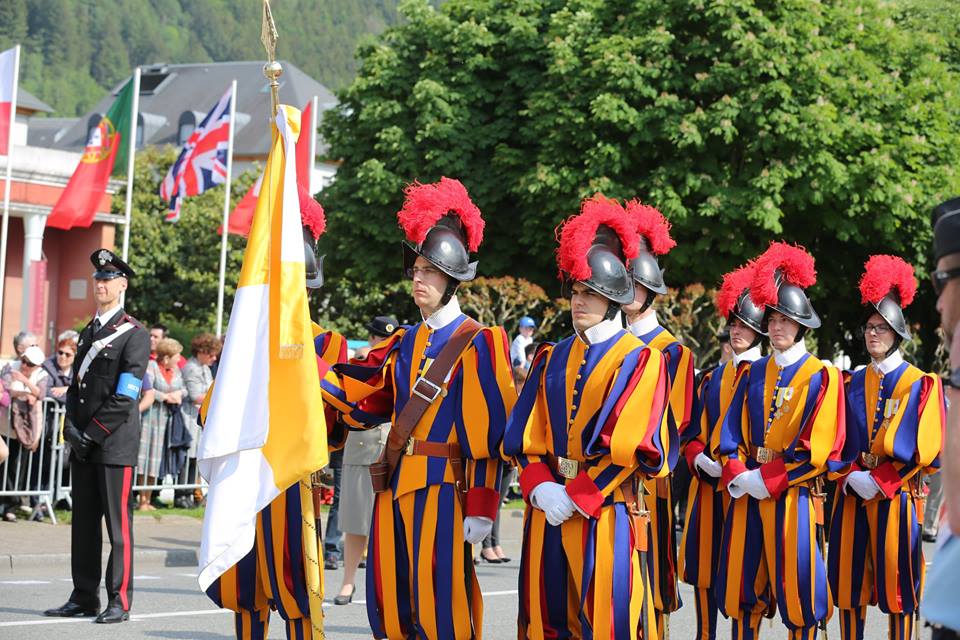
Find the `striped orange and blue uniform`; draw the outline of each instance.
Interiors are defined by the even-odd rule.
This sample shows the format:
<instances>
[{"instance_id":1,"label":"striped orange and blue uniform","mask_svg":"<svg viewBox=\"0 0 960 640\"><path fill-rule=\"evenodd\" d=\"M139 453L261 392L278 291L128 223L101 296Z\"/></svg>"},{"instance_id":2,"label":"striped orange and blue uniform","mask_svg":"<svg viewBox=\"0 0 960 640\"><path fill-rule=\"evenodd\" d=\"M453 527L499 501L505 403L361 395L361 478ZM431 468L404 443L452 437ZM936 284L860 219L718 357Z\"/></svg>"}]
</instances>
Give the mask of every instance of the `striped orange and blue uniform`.
<instances>
[{"instance_id":1,"label":"striped orange and blue uniform","mask_svg":"<svg viewBox=\"0 0 960 640\"><path fill-rule=\"evenodd\" d=\"M690 424L684 433L682 445L684 454L692 475L685 521L680 543L679 557L680 579L694 587L697 622L696 639L701 640L714 640L717 629L717 608L713 589L715 572L719 561L719 543L723 528L723 520L730 495L720 486L720 480L700 472L694 461L701 452L710 457L719 442L719 426L734 397L739 378L749 367L750 362L745 360L737 364L733 360L709 370L702 378L696 398Z\"/></svg>"},{"instance_id":2,"label":"striped orange and blue uniform","mask_svg":"<svg viewBox=\"0 0 960 640\"><path fill-rule=\"evenodd\" d=\"M310 640L313 636L309 615L309 594L305 572L312 569L307 565L303 545L304 526L314 526L304 522L301 507L301 493L310 491L310 477L288 488L257 514L255 541L252 549L235 565L229 569L208 588L207 594L218 606L235 611L235 632L238 640L264 640L268 635L270 609L276 609L285 622L287 638L294 640ZM329 366L347 360L346 338L333 331L327 331L314 324L313 328L317 357ZM336 412L325 406L328 436L336 435ZM322 590L323 573L320 569L320 582Z\"/></svg>"},{"instance_id":3,"label":"striped orange and blue uniform","mask_svg":"<svg viewBox=\"0 0 960 640\"><path fill-rule=\"evenodd\" d=\"M828 471L842 469L845 432L843 387L839 371L806 352L792 364L780 368L773 355L758 359L740 379L733 401L720 426L718 453L724 464L722 480L724 486L746 469L759 469L771 497L759 501L748 494L731 500L726 514L714 591L719 609L727 617L734 618L733 639L757 638L760 620L776 606L792 638L814 638L819 621L828 619L833 610L824 559L819 545L815 481ZM759 446L772 450L779 457L761 465L756 459Z\"/></svg>"},{"instance_id":4,"label":"striped orange and blue uniform","mask_svg":"<svg viewBox=\"0 0 960 640\"><path fill-rule=\"evenodd\" d=\"M677 447L677 436L667 418L668 387L663 356L623 331L590 347L577 337L568 338L555 345L543 347L537 355L507 427L503 453L516 461L520 469L520 484L525 500L542 481L563 483L579 511L560 526L549 525L543 512L528 503L524 514L523 547L519 584L520 602L518 637L539 640L546 638L604 638L628 640L657 638L655 626L644 636L644 613L649 623L653 603L641 563L630 507L625 503L624 484L629 483L628 495L636 499L636 476L665 477L671 447ZM574 478L564 478L551 469L548 455L577 461L580 470Z\"/></svg>"},{"instance_id":5,"label":"striped orange and blue uniform","mask_svg":"<svg viewBox=\"0 0 960 640\"><path fill-rule=\"evenodd\" d=\"M377 495L370 534L366 574L367 614L375 638L446 640L480 638L482 631L482 600L469 547L462 536L464 515L494 518L499 506L499 487L503 462L498 453L507 417L516 400L506 334L500 327L482 329L463 352L445 385L446 395L429 407L412 432L412 439L437 443L458 443L465 459L467 489L464 514L457 496L453 471L447 458L416 455L403 455L391 480L391 489ZM436 330L424 322L400 329L391 338L374 347L363 364L340 368L339 388L327 377L324 390L339 407L347 423L355 428L393 422L411 396L411 389L466 317L460 314L455 320Z\"/></svg>"},{"instance_id":6,"label":"striped orange and blue uniform","mask_svg":"<svg viewBox=\"0 0 960 640\"><path fill-rule=\"evenodd\" d=\"M664 632L662 615L676 611L682 605L678 588L678 571L677 544L673 496L670 476L658 480L644 479L645 498L651 517L651 546L647 558L652 582L654 603L658 618L657 623L662 636ZM694 400L694 364L691 350L682 344L661 325L652 330L637 337L645 344L662 352L665 358L670 385L670 418L682 439L691 419ZM679 449L669 464L672 472L679 455Z\"/></svg>"},{"instance_id":7,"label":"striped orange and blue uniform","mask_svg":"<svg viewBox=\"0 0 960 640\"><path fill-rule=\"evenodd\" d=\"M922 512L918 514L915 498L922 489L922 476L939 470L945 420L944 398L939 376L925 373L904 361L884 375L873 364L854 373L849 378L846 395L848 438L857 444L857 461L852 464L851 470L868 470L859 454L874 454L880 462L870 473L883 493L867 501L852 491L837 491L830 531L828 573L836 604L840 608L843 639L863 639L866 606L876 605L889 616L889 638L909 639L921 596L925 567L921 540Z\"/></svg>"}]
</instances>

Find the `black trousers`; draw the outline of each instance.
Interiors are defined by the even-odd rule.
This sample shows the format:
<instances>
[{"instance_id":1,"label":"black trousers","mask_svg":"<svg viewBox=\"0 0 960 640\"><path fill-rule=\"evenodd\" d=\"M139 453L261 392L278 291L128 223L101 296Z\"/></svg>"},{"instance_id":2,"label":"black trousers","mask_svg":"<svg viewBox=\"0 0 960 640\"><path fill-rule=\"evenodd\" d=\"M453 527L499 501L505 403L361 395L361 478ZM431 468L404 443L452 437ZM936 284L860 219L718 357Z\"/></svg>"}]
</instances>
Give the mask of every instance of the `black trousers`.
<instances>
[{"instance_id":1,"label":"black trousers","mask_svg":"<svg viewBox=\"0 0 960 640\"><path fill-rule=\"evenodd\" d=\"M71 564L74 587L70 600L84 607L99 608L102 544L102 521L105 516L111 549L107 565L105 585L110 603L119 602L125 611L130 609L133 586L133 497L132 493L133 467L85 463L73 459L71 463L73 508L71 531Z\"/></svg>"}]
</instances>

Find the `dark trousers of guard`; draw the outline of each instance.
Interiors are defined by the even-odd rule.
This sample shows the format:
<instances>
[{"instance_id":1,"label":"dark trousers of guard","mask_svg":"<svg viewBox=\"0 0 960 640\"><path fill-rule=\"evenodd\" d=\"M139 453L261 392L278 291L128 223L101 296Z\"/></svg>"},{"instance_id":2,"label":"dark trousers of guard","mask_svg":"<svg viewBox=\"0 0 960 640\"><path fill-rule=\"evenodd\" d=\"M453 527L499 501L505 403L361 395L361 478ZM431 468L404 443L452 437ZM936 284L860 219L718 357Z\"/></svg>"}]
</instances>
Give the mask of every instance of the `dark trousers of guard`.
<instances>
[{"instance_id":1,"label":"dark trousers of guard","mask_svg":"<svg viewBox=\"0 0 960 640\"><path fill-rule=\"evenodd\" d=\"M84 463L73 459L71 463L73 511L72 517L71 564L74 587L70 600L84 607L99 608L102 544L102 519L105 517L111 548L107 564L105 585L109 603L119 603L126 612L130 609L133 586L133 501L132 489L133 467Z\"/></svg>"}]
</instances>

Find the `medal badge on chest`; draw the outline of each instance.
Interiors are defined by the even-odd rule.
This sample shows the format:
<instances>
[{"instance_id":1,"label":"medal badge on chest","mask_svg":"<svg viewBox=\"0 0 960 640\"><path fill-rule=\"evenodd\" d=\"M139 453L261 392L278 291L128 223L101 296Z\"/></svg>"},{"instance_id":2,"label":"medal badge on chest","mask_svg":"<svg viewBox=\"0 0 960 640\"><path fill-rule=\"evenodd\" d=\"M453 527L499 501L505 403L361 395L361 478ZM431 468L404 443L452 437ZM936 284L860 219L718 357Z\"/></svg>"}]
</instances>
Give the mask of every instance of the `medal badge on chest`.
<instances>
[{"instance_id":1,"label":"medal badge on chest","mask_svg":"<svg viewBox=\"0 0 960 640\"><path fill-rule=\"evenodd\" d=\"M778 388L775 399L775 405L774 418L775 420L779 419L790 412L790 407L789 403L794 395L794 387L781 387L783 388Z\"/></svg>"}]
</instances>

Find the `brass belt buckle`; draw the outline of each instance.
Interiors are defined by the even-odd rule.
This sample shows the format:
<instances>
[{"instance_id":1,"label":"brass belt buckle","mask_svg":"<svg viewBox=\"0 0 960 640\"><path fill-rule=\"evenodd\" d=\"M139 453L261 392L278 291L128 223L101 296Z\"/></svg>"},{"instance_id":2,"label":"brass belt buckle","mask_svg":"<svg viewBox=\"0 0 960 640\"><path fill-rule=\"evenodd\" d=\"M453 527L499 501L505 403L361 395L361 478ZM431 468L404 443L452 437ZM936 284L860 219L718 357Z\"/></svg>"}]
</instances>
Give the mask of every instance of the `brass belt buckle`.
<instances>
[{"instance_id":1,"label":"brass belt buckle","mask_svg":"<svg viewBox=\"0 0 960 640\"><path fill-rule=\"evenodd\" d=\"M879 456L875 454L871 453L862 453L861 455L863 464L866 468L871 470L876 469L879 464Z\"/></svg>"},{"instance_id":2,"label":"brass belt buckle","mask_svg":"<svg viewBox=\"0 0 960 640\"><path fill-rule=\"evenodd\" d=\"M414 449L415 441L412 437L408 439L404 451L404 455L414 455Z\"/></svg>"},{"instance_id":3,"label":"brass belt buckle","mask_svg":"<svg viewBox=\"0 0 960 640\"><path fill-rule=\"evenodd\" d=\"M578 473L579 464L577 461L561 457L557 457L557 468L558 474L567 479L574 479Z\"/></svg>"},{"instance_id":4,"label":"brass belt buckle","mask_svg":"<svg viewBox=\"0 0 960 640\"><path fill-rule=\"evenodd\" d=\"M759 447L757 451L756 458L757 462L761 464L765 464L770 462L774 460L774 452L772 449L765 447Z\"/></svg>"}]
</instances>

